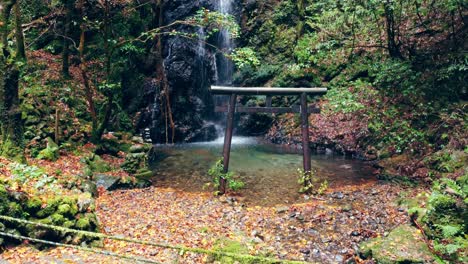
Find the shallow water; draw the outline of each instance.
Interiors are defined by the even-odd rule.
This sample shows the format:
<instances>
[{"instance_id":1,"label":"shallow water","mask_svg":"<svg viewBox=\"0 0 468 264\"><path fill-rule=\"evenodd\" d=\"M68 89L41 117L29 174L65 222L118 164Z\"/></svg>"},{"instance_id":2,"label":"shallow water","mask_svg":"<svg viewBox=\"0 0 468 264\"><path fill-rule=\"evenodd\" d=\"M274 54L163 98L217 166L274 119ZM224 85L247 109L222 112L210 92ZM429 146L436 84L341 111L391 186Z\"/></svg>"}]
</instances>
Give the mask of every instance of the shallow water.
<instances>
[{"instance_id":1,"label":"shallow water","mask_svg":"<svg viewBox=\"0 0 468 264\"><path fill-rule=\"evenodd\" d=\"M240 179L246 183L246 187L238 192L248 205L254 205L271 206L281 204L288 204L304 202L306 197L298 193L301 186L297 183L298 175L298 169L302 167L302 156L299 150L265 143L255 138L234 137L232 143L230 169ZM210 142L184 144L171 146L155 145L155 161L151 164L155 172L154 185L158 187L169 187L189 192L212 191L213 187L206 186L211 182L211 178L207 174L208 169L222 156L223 138ZM371 167L361 161L349 159L342 156L330 155L312 155L312 167L316 169L319 179L329 181L329 190L345 185L354 185L376 180Z\"/></svg>"}]
</instances>

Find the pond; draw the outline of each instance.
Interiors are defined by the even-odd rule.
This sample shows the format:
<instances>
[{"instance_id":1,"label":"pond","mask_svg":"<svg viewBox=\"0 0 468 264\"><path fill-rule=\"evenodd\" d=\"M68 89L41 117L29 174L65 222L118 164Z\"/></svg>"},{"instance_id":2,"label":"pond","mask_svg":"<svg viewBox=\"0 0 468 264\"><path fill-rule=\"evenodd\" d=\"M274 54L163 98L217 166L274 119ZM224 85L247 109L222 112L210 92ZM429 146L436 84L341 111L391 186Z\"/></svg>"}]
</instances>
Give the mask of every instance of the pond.
<instances>
[{"instance_id":1,"label":"pond","mask_svg":"<svg viewBox=\"0 0 468 264\"><path fill-rule=\"evenodd\" d=\"M243 201L248 205L272 206L282 204L291 204L305 202L308 197L299 193L300 186L298 182L298 169L302 167L302 158L301 151L287 146L274 145L253 137L233 137L231 153L230 171L234 172L236 176L246 184L245 188L237 192ZM205 192L214 191L213 186L208 185L213 181L206 171L222 156L223 138L217 140L210 142L183 144L169 146L165 145L155 145L155 151L153 157L152 167L155 173L153 181L156 187L172 188L188 192ZM312 167L316 169L318 178L329 182L329 191L345 185L359 185L372 181L376 181L372 167L362 161L350 159L340 155L312 155Z\"/></svg>"}]
</instances>

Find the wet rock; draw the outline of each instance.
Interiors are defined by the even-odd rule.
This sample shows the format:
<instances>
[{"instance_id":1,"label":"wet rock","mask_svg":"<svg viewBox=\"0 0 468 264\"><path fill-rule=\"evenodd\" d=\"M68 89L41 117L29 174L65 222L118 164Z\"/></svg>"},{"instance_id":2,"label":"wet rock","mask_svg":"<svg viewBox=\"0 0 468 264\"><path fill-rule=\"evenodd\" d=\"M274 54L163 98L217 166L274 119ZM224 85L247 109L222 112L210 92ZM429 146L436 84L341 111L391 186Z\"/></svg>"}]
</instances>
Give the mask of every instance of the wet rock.
<instances>
[{"instance_id":1,"label":"wet rock","mask_svg":"<svg viewBox=\"0 0 468 264\"><path fill-rule=\"evenodd\" d=\"M109 190L113 189L119 180L119 178L114 176L111 176L103 174L96 174L94 177L96 185L98 188L101 187L105 189L105 190Z\"/></svg>"},{"instance_id":2,"label":"wet rock","mask_svg":"<svg viewBox=\"0 0 468 264\"><path fill-rule=\"evenodd\" d=\"M132 153L146 153L150 150L152 146L149 144L135 144L137 145L133 145L129 148L129 152Z\"/></svg>"},{"instance_id":3,"label":"wet rock","mask_svg":"<svg viewBox=\"0 0 468 264\"><path fill-rule=\"evenodd\" d=\"M348 164L343 164L345 165L340 165L339 168L348 170L352 169L352 166Z\"/></svg>"},{"instance_id":4,"label":"wet rock","mask_svg":"<svg viewBox=\"0 0 468 264\"><path fill-rule=\"evenodd\" d=\"M341 192L335 192L331 194L331 197L337 199L342 199L344 198L344 194Z\"/></svg>"},{"instance_id":5,"label":"wet rock","mask_svg":"<svg viewBox=\"0 0 468 264\"><path fill-rule=\"evenodd\" d=\"M434 259L423 239L421 234L418 229L415 228L408 225L402 225L391 231L387 237L373 239L364 243L360 244L359 251L362 256L366 258L372 257L376 262L386 264L395 263L432 263Z\"/></svg>"},{"instance_id":6,"label":"wet rock","mask_svg":"<svg viewBox=\"0 0 468 264\"><path fill-rule=\"evenodd\" d=\"M336 263L342 263L344 259L345 258L341 255L337 255L334 257L334 261L336 261Z\"/></svg>"},{"instance_id":7,"label":"wet rock","mask_svg":"<svg viewBox=\"0 0 468 264\"><path fill-rule=\"evenodd\" d=\"M307 233L310 235L315 236L319 235L319 232L316 230L311 228L307 230Z\"/></svg>"},{"instance_id":8,"label":"wet rock","mask_svg":"<svg viewBox=\"0 0 468 264\"><path fill-rule=\"evenodd\" d=\"M145 143L144 142L143 138L138 136L133 136L135 137L132 137L131 141L135 143L141 144Z\"/></svg>"}]
</instances>

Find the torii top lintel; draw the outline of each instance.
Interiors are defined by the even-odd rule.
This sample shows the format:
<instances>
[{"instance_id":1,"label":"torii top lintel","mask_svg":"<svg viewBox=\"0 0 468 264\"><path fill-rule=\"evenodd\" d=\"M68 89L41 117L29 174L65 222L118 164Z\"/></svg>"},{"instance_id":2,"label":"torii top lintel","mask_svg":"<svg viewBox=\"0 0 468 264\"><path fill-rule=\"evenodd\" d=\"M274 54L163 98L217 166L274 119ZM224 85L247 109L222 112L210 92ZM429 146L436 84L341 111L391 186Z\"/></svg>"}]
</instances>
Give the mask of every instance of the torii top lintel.
<instances>
[{"instance_id":1,"label":"torii top lintel","mask_svg":"<svg viewBox=\"0 0 468 264\"><path fill-rule=\"evenodd\" d=\"M215 86L211 86L211 93L220 95L225 94L250 95L299 95L304 93L309 94L324 94L327 92L327 88L316 88L318 87L310 88L294 88L260 87L237 87Z\"/></svg>"}]
</instances>

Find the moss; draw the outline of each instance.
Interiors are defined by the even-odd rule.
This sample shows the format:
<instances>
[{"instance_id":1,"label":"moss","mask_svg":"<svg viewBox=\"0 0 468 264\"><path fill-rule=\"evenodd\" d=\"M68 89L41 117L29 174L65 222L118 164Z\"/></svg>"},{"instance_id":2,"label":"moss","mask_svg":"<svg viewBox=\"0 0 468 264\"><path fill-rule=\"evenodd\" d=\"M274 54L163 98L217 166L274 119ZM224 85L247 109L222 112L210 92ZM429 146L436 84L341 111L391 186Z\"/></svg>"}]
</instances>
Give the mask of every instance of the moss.
<instances>
[{"instance_id":1,"label":"moss","mask_svg":"<svg viewBox=\"0 0 468 264\"><path fill-rule=\"evenodd\" d=\"M79 219L78 219L75 224L75 227L81 230L88 230L91 226L89 219L87 217L83 217Z\"/></svg>"},{"instance_id":2,"label":"moss","mask_svg":"<svg viewBox=\"0 0 468 264\"><path fill-rule=\"evenodd\" d=\"M47 218L39 219L38 222L42 224L51 225L53 224L52 219L53 218L48 217Z\"/></svg>"},{"instance_id":3,"label":"moss","mask_svg":"<svg viewBox=\"0 0 468 264\"><path fill-rule=\"evenodd\" d=\"M0 214L3 214L7 209L7 205L9 200L8 197L8 193L4 185L0 184Z\"/></svg>"},{"instance_id":4,"label":"moss","mask_svg":"<svg viewBox=\"0 0 468 264\"><path fill-rule=\"evenodd\" d=\"M247 247L243 244L237 241L232 240L228 239L220 239L215 242L213 250L239 254L249 254L249 251ZM238 260L231 257L216 255L214 255L210 257L212 257L214 261L220 261L218 262L223 263L230 264L239 263L239 261ZM241 263L250 263L246 260ZM253 263L257 263L255 262L251 262Z\"/></svg>"},{"instance_id":5,"label":"moss","mask_svg":"<svg viewBox=\"0 0 468 264\"><path fill-rule=\"evenodd\" d=\"M365 242L360 245L360 252L362 256L366 258L373 257L374 260L381 264L406 263L428 263L432 262L434 258L429 249L425 243L419 230L407 225L402 225L391 231L387 237L372 239L369 241Z\"/></svg>"},{"instance_id":6,"label":"moss","mask_svg":"<svg viewBox=\"0 0 468 264\"><path fill-rule=\"evenodd\" d=\"M57 144L49 137L48 139L47 137L47 147L39 152L38 156L37 157L38 159L42 159L52 161L56 161L59 157L59 148Z\"/></svg>"},{"instance_id":7,"label":"moss","mask_svg":"<svg viewBox=\"0 0 468 264\"><path fill-rule=\"evenodd\" d=\"M71 228L75 225L75 221L67 220L61 225L66 228Z\"/></svg>"},{"instance_id":8,"label":"moss","mask_svg":"<svg viewBox=\"0 0 468 264\"><path fill-rule=\"evenodd\" d=\"M150 170L146 168L138 170L136 174L135 175L136 178L141 179L149 179L153 177L153 172Z\"/></svg>"},{"instance_id":9,"label":"moss","mask_svg":"<svg viewBox=\"0 0 468 264\"><path fill-rule=\"evenodd\" d=\"M21 217L23 213L23 210L21 205L15 202L9 202L8 205L8 210L7 212L9 216L16 217Z\"/></svg>"},{"instance_id":10,"label":"moss","mask_svg":"<svg viewBox=\"0 0 468 264\"><path fill-rule=\"evenodd\" d=\"M62 215L72 215L70 214L71 210L71 206L67 204L62 204L58 206L57 213L58 213Z\"/></svg>"},{"instance_id":11,"label":"moss","mask_svg":"<svg viewBox=\"0 0 468 264\"><path fill-rule=\"evenodd\" d=\"M26 202L25 208L29 214L35 214L40 210L42 205L42 201L37 197L34 197L30 199Z\"/></svg>"},{"instance_id":12,"label":"moss","mask_svg":"<svg viewBox=\"0 0 468 264\"><path fill-rule=\"evenodd\" d=\"M58 225L62 225L65 221L66 220L64 216L58 213L55 213L50 216L50 217L53 223L53 224Z\"/></svg>"},{"instance_id":13,"label":"moss","mask_svg":"<svg viewBox=\"0 0 468 264\"><path fill-rule=\"evenodd\" d=\"M46 201L47 206L37 212L36 216L40 218L44 218L51 215L55 212L60 201L59 199L50 199Z\"/></svg>"},{"instance_id":14,"label":"moss","mask_svg":"<svg viewBox=\"0 0 468 264\"><path fill-rule=\"evenodd\" d=\"M93 155L89 157L84 159L84 161L87 165L87 166L86 170L89 171L85 173L88 175L92 175L93 172L102 173L103 173L107 172L111 170L110 166L99 156L97 155Z\"/></svg>"}]
</instances>

